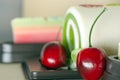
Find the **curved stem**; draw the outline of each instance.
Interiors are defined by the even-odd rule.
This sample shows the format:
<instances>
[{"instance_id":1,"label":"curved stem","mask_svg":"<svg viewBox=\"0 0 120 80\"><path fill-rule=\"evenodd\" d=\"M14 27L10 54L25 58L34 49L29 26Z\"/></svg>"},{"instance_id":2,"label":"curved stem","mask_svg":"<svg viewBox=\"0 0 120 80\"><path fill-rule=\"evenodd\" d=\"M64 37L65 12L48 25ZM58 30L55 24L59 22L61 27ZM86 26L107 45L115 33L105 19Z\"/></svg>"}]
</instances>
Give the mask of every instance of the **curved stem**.
<instances>
[{"instance_id":1,"label":"curved stem","mask_svg":"<svg viewBox=\"0 0 120 80\"><path fill-rule=\"evenodd\" d=\"M59 29L59 30L56 36L56 41L60 41L58 40L62 29L61 25Z\"/></svg>"},{"instance_id":2,"label":"curved stem","mask_svg":"<svg viewBox=\"0 0 120 80\"><path fill-rule=\"evenodd\" d=\"M102 11L97 17L93 23L90 30L89 37L89 47L92 47L91 37L93 29L93 28L95 24L99 18L106 10L106 9L105 7Z\"/></svg>"}]
</instances>

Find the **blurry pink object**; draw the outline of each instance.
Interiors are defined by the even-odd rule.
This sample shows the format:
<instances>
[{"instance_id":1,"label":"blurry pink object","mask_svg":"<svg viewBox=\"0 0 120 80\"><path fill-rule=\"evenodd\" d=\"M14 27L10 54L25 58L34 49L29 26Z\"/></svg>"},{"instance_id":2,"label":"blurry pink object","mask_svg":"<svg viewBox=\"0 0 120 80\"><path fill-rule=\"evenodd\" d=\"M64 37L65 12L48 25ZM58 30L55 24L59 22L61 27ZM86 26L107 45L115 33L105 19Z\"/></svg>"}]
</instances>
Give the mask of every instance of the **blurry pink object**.
<instances>
[{"instance_id":1,"label":"blurry pink object","mask_svg":"<svg viewBox=\"0 0 120 80\"><path fill-rule=\"evenodd\" d=\"M29 28L26 28L22 29L24 28L16 28L14 34L14 42L17 43L43 43L56 40L61 41L61 33L59 33L59 31L60 27L39 27L41 28L37 27L33 27L35 28L32 27L28 29Z\"/></svg>"},{"instance_id":2,"label":"blurry pink object","mask_svg":"<svg viewBox=\"0 0 120 80\"><path fill-rule=\"evenodd\" d=\"M14 22L13 24L12 22L13 36L14 43L20 44L18 43L44 43L57 40L57 41L61 41L61 39L62 33L60 29L61 29L62 22L61 24L61 22L56 24L56 22L55 24L52 20L51 24L49 20L49 23L44 20L44 24L43 21L40 23L37 22L37 25L34 20L34 24L30 23L29 22L27 26L27 23L22 23L24 24L20 23L20 22L14 25L15 21Z\"/></svg>"}]
</instances>

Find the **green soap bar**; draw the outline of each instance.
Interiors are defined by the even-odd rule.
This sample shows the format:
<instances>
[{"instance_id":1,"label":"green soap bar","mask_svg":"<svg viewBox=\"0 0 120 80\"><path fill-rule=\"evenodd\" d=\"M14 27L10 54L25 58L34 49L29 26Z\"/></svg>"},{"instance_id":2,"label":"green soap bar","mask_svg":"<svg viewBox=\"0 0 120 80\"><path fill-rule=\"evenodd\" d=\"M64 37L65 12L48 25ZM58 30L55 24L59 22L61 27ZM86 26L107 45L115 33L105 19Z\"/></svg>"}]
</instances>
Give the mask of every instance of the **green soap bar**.
<instances>
[{"instance_id":1,"label":"green soap bar","mask_svg":"<svg viewBox=\"0 0 120 80\"><path fill-rule=\"evenodd\" d=\"M33 26L44 25L59 25L63 24L63 18L61 17L47 17L49 18L39 17L34 18L26 17L22 17L20 18L16 18L11 21L12 26L14 27L18 27L21 26L19 27L24 26L22 27L27 26L25 27L29 26Z\"/></svg>"},{"instance_id":2,"label":"green soap bar","mask_svg":"<svg viewBox=\"0 0 120 80\"><path fill-rule=\"evenodd\" d=\"M107 4L107 6L120 6L120 4L116 3L110 3L112 4Z\"/></svg>"},{"instance_id":3,"label":"green soap bar","mask_svg":"<svg viewBox=\"0 0 120 80\"><path fill-rule=\"evenodd\" d=\"M77 56L79 52L81 49L74 49L71 53L71 58L73 62L76 62Z\"/></svg>"},{"instance_id":4,"label":"green soap bar","mask_svg":"<svg viewBox=\"0 0 120 80\"><path fill-rule=\"evenodd\" d=\"M12 26L16 26L14 27L19 26L23 26L36 25L41 25L46 23L45 19L41 17L39 18L27 18L23 17L25 18L16 18L11 21Z\"/></svg>"}]
</instances>

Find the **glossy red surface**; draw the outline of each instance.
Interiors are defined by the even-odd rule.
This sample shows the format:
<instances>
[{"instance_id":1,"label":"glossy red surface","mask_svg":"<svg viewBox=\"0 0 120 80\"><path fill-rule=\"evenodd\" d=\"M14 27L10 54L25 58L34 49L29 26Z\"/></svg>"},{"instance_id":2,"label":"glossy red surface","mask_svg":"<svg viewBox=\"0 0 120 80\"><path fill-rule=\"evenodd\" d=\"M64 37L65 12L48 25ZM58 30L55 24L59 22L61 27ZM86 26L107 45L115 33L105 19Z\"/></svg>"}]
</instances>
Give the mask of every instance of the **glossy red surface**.
<instances>
[{"instance_id":1,"label":"glossy red surface","mask_svg":"<svg viewBox=\"0 0 120 80\"><path fill-rule=\"evenodd\" d=\"M67 54L63 46L58 42L56 43L51 43L46 46L45 46L43 50L40 59L41 57L41 63L48 68L55 69L59 68L60 67L66 65L67 59Z\"/></svg>"},{"instance_id":2,"label":"glossy red surface","mask_svg":"<svg viewBox=\"0 0 120 80\"><path fill-rule=\"evenodd\" d=\"M105 68L106 59L106 55L104 51L100 49L91 47L90 48L86 48L82 50L78 53L77 60L77 68L81 76L82 75L85 79L86 80L99 80L103 73Z\"/></svg>"}]
</instances>

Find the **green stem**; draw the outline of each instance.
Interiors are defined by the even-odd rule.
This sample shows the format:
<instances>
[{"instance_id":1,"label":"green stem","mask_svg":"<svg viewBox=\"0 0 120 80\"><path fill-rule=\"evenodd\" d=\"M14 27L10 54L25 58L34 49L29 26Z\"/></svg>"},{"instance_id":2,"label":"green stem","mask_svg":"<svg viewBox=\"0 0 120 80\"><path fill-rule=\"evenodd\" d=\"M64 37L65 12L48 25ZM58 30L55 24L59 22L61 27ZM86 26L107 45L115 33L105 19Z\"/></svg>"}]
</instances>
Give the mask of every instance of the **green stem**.
<instances>
[{"instance_id":1,"label":"green stem","mask_svg":"<svg viewBox=\"0 0 120 80\"><path fill-rule=\"evenodd\" d=\"M102 11L97 17L93 23L91 29L90 28L89 39L89 47L92 47L91 38L92 33L93 29L93 28L95 24L99 18L106 10L106 9L105 7Z\"/></svg>"}]
</instances>

